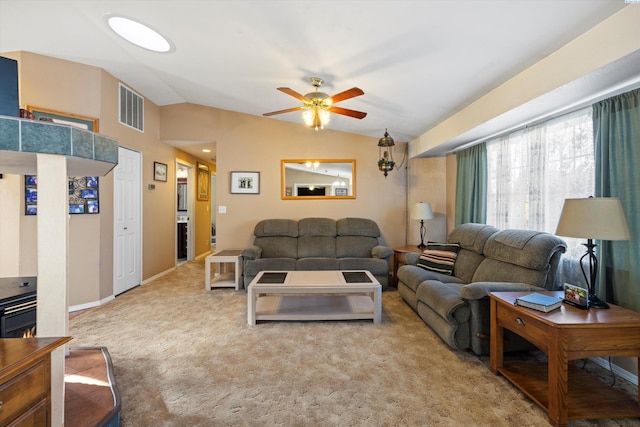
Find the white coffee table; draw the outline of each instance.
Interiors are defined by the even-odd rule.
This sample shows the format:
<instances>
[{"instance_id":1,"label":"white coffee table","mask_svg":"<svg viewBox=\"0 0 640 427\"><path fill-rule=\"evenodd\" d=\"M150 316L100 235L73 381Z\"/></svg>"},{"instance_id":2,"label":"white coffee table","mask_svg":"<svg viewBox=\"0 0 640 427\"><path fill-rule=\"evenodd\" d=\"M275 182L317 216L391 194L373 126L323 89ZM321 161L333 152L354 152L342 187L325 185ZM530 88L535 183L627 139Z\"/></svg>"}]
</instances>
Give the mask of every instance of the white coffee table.
<instances>
[{"instance_id":1,"label":"white coffee table","mask_svg":"<svg viewBox=\"0 0 640 427\"><path fill-rule=\"evenodd\" d=\"M248 288L248 325L255 325L258 320L335 320L372 319L374 324L381 324L381 285L369 271L264 271L259 273L250 284Z\"/></svg>"}]
</instances>

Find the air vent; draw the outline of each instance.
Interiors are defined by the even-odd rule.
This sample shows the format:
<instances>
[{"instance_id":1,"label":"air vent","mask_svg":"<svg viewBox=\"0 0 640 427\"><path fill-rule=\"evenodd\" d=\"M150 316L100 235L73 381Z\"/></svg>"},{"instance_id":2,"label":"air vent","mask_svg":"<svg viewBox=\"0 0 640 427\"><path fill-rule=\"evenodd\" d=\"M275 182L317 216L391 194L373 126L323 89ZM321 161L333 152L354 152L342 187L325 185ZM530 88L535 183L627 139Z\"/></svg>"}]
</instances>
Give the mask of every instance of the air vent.
<instances>
[{"instance_id":1,"label":"air vent","mask_svg":"<svg viewBox=\"0 0 640 427\"><path fill-rule=\"evenodd\" d=\"M119 83L119 100L120 110L119 119L120 123L138 130L144 133L144 98L123 85Z\"/></svg>"}]
</instances>

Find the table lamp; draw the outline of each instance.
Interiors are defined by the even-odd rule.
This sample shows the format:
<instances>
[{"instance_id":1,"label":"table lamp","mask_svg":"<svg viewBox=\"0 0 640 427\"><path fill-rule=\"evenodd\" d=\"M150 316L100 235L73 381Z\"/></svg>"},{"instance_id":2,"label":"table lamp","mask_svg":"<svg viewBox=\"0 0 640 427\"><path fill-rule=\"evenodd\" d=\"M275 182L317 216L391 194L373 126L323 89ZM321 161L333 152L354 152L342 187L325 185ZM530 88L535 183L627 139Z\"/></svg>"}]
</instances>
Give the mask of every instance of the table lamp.
<instances>
[{"instance_id":1,"label":"table lamp","mask_svg":"<svg viewBox=\"0 0 640 427\"><path fill-rule=\"evenodd\" d=\"M597 297L597 291L596 282L598 266L598 262L594 249L597 245L593 243L593 239L602 240L631 240L630 230L619 198L598 198L588 197L590 198L566 199L563 207L555 234L568 237L586 238L588 243L584 243L587 249L586 253L580 258L580 266L584 277L588 284L588 306L595 308L609 308L608 304ZM589 275L587 275L583 261L586 257L589 267Z\"/></svg>"},{"instance_id":2,"label":"table lamp","mask_svg":"<svg viewBox=\"0 0 640 427\"><path fill-rule=\"evenodd\" d=\"M424 225L424 220L432 219L433 215L431 207L429 203L422 202L418 202L414 204L410 212L410 218L414 220L420 220L420 231L421 243L417 247L421 249L427 248L424 243L424 239L426 232Z\"/></svg>"}]
</instances>

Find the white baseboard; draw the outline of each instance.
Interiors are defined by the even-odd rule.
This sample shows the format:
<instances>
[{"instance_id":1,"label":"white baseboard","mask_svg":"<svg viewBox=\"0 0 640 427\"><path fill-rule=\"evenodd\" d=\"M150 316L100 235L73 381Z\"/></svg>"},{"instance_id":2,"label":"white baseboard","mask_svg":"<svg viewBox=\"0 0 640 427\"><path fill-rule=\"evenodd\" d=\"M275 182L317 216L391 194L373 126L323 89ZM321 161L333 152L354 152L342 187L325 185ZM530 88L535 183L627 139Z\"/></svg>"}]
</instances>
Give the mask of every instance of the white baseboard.
<instances>
[{"instance_id":1,"label":"white baseboard","mask_svg":"<svg viewBox=\"0 0 640 427\"><path fill-rule=\"evenodd\" d=\"M144 280L143 279L142 285L146 284L152 281L168 274L176 270L176 267L173 267L169 269L164 271Z\"/></svg>"},{"instance_id":2,"label":"white baseboard","mask_svg":"<svg viewBox=\"0 0 640 427\"><path fill-rule=\"evenodd\" d=\"M74 312L96 307L107 303L115 299L115 296L111 295L111 296L101 299L101 300L88 303L81 304L69 307L69 313ZM142 282L142 285L146 284L173 271L175 271L176 267L174 267L167 270L147 279Z\"/></svg>"},{"instance_id":3,"label":"white baseboard","mask_svg":"<svg viewBox=\"0 0 640 427\"><path fill-rule=\"evenodd\" d=\"M69 312L71 313L72 312L84 310L91 308L92 308L105 304L111 301L116 298L112 295L110 296L105 298L98 301L83 304L72 306L69 307Z\"/></svg>"},{"instance_id":4,"label":"white baseboard","mask_svg":"<svg viewBox=\"0 0 640 427\"><path fill-rule=\"evenodd\" d=\"M607 370L611 369L615 375L623 378L633 384L638 386L638 376L612 363L610 367L609 362L607 359L600 357L589 358L589 360L595 363L603 368Z\"/></svg>"}]
</instances>

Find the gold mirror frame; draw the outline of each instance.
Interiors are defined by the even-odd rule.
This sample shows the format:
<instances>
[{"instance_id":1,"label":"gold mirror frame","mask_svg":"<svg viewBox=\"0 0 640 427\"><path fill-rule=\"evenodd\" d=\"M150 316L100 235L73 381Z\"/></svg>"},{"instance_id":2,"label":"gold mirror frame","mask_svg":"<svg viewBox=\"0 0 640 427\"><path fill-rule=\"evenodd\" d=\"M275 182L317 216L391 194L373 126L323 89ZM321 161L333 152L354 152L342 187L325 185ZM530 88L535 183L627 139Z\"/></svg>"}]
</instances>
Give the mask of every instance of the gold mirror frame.
<instances>
[{"instance_id":1,"label":"gold mirror frame","mask_svg":"<svg viewBox=\"0 0 640 427\"><path fill-rule=\"evenodd\" d=\"M336 199L356 199L356 164L355 159L286 159L281 161L281 196L283 200Z\"/></svg>"}]
</instances>

